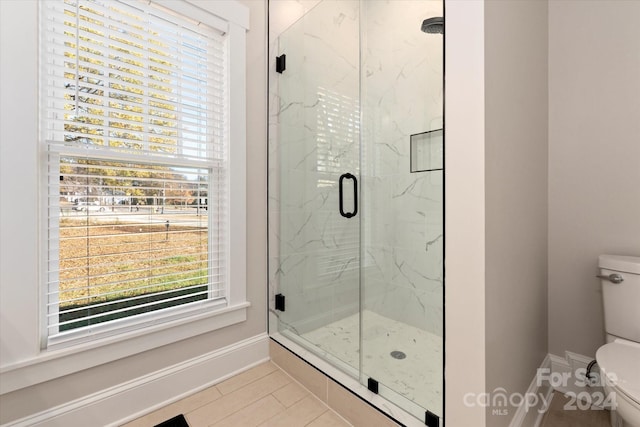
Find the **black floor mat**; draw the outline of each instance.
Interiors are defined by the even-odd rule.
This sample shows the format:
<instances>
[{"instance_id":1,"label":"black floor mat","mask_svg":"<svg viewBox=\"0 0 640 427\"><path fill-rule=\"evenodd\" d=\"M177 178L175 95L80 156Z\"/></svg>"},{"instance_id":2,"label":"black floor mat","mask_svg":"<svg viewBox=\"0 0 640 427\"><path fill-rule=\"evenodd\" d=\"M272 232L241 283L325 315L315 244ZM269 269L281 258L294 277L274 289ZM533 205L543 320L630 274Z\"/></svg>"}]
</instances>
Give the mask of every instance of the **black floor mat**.
<instances>
[{"instance_id":1,"label":"black floor mat","mask_svg":"<svg viewBox=\"0 0 640 427\"><path fill-rule=\"evenodd\" d=\"M189 426L184 416L184 415L181 414L179 415L154 426L155 427L189 427Z\"/></svg>"}]
</instances>

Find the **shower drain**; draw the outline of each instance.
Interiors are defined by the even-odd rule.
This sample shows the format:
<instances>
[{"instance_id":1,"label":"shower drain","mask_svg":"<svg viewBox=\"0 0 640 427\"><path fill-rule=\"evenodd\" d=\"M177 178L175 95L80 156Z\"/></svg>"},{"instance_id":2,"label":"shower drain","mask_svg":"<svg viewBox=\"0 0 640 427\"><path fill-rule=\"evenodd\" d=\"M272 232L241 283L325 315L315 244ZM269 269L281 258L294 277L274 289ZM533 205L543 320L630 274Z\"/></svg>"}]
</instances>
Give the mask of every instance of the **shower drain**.
<instances>
[{"instance_id":1,"label":"shower drain","mask_svg":"<svg viewBox=\"0 0 640 427\"><path fill-rule=\"evenodd\" d=\"M406 354L404 352L400 351L393 351L390 353L391 357L392 357L396 359L404 359L406 358Z\"/></svg>"}]
</instances>

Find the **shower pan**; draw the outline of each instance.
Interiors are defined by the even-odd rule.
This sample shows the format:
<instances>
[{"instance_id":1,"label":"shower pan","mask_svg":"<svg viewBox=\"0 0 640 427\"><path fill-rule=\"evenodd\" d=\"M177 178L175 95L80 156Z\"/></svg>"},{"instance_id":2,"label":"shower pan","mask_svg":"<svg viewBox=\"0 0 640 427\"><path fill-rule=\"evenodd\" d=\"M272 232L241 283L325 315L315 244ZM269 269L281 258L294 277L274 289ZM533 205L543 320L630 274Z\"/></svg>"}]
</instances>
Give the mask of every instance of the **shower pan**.
<instances>
[{"instance_id":1,"label":"shower pan","mask_svg":"<svg viewBox=\"0 0 640 427\"><path fill-rule=\"evenodd\" d=\"M390 2L359 0L324 0L298 3L270 1L269 8L270 39L269 112L269 258L270 336L302 357L310 354L328 364L337 374L356 379L363 389L381 395L386 401L427 425L442 425L443 408L444 288L444 218L443 57L444 13L442 0L395 0Z\"/></svg>"}]
</instances>

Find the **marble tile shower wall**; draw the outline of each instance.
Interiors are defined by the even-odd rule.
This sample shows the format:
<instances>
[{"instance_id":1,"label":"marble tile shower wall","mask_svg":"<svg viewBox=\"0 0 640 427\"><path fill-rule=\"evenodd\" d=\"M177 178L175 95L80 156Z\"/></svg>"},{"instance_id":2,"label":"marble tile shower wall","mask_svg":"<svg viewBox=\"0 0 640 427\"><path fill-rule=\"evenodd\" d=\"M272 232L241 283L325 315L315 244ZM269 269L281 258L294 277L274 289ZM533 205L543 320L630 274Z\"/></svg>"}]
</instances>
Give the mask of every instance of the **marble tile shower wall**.
<instances>
[{"instance_id":1,"label":"marble tile shower wall","mask_svg":"<svg viewBox=\"0 0 640 427\"><path fill-rule=\"evenodd\" d=\"M442 171L410 173L410 135L442 128L443 118L442 36L423 33L420 29L423 18L443 16L442 3L434 1L393 0L363 3L366 8L361 15L363 29L362 46L362 117L363 159L362 166L364 205L364 307L386 317L412 325L442 336L443 260L443 192Z\"/></svg>"},{"instance_id":2,"label":"marble tile shower wall","mask_svg":"<svg viewBox=\"0 0 640 427\"><path fill-rule=\"evenodd\" d=\"M280 255L271 259L271 280L287 298L287 312L278 314L281 323L298 333L303 333L357 312L359 308L359 218L345 219L338 214L338 178L344 172L359 175L359 100L358 1L325 1L316 6L311 13L287 28L272 44L274 51L271 56L286 54L286 70L283 74L272 73L271 87L276 89L271 94L270 159L278 159L277 168L270 168L271 255Z\"/></svg>"},{"instance_id":3,"label":"marble tile shower wall","mask_svg":"<svg viewBox=\"0 0 640 427\"><path fill-rule=\"evenodd\" d=\"M270 257L270 297L273 301L274 288L287 295L287 312L278 314L282 322L303 333L357 312L359 303L360 221L362 226L364 308L440 335L442 331L442 172L410 173L409 135L442 127L442 36L425 34L419 30L422 19L443 14L440 2L402 0L366 2L325 0L293 25L277 29L272 23L272 34L281 35L270 40L270 68L274 71L274 57L283 52L287 54L287 70L282 74L270 73L269 163ZM357 218L345 219L337 214L338 199L337 180L344 171L361 176L361 210ZM274 2L270 13L286 15L282 2ZM305 11L318 2L306 1ZM360 38L360 24L365 34Z\"/></svg>"}]
</instances>

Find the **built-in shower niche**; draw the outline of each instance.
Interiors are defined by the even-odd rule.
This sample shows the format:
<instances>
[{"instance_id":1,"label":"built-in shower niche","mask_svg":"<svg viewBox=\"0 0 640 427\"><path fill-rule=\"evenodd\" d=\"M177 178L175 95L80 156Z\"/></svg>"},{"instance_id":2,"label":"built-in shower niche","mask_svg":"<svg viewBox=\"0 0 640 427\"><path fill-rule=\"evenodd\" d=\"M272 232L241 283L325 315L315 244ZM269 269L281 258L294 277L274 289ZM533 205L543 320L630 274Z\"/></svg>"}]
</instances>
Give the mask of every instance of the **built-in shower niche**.
<instances>
[{"instance_id":1,"label":"built-in shower niche","mask_svg":"<svg viewBox=\"0 0 640 427\"><path fill-rule=\"evenodd\" d=\"M377 2L349 0L323 0L280 31L279 26L293 11L281 2L270 3L270 51L269 180L270 332L279 342L290 340L359 382L364 390L372 378L380 395L424 423L426 411L442 417L443 279L443 245L442 34L422 32L421 25L426 18L442 15L442 1L409 1ZM282 295L287 303L277 311L273 305L276 293ZM416 171L428 163L430 173L412 173L414 153L416 157ZM285 66L276 69L276 58L286 54ZM416 140L416 153L406 143ZM423 135L425 129L437 129L428 136Z\"/></svg>"},{"instance_id":2,"label":"built-in shower niche","mask_svg":"<svg viewBox=\"0 0 640 427\"><path fill-rule=\"evenodd\" d=\"M443 128L412 135L410 137L410 169L411 173L420 172L438 171L443 169L444 159L443 155L444 149L444 141Z\"/></svg>"}]
</instances>

